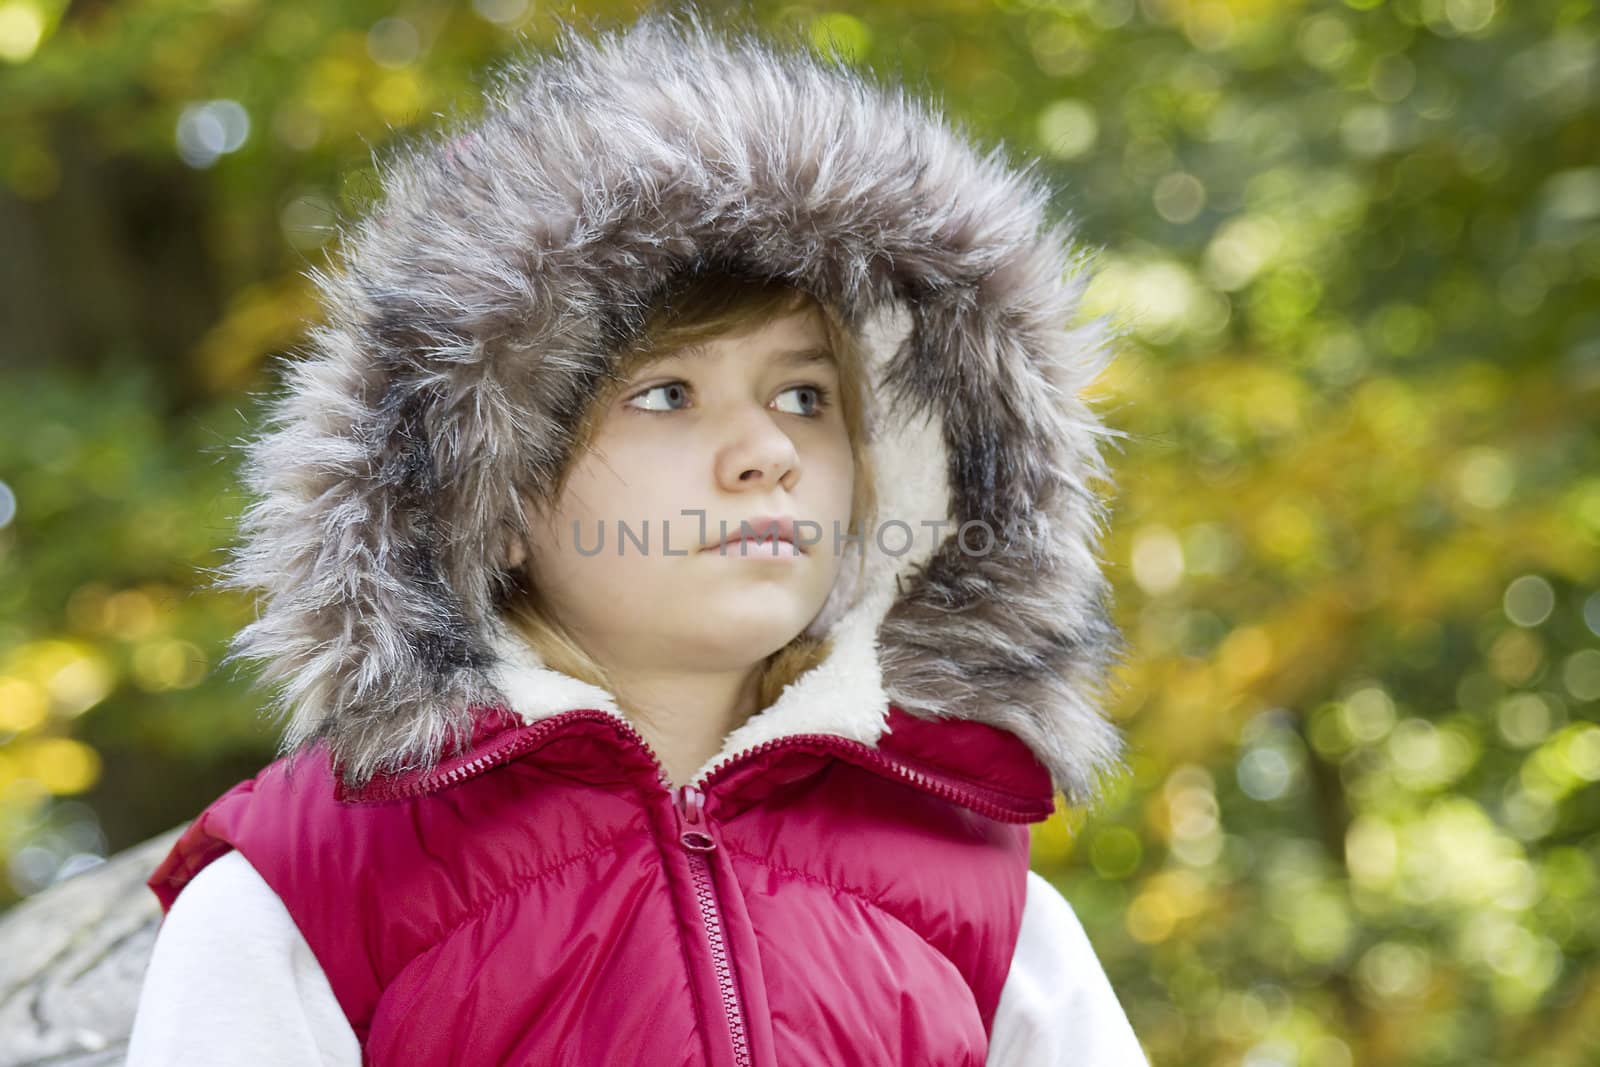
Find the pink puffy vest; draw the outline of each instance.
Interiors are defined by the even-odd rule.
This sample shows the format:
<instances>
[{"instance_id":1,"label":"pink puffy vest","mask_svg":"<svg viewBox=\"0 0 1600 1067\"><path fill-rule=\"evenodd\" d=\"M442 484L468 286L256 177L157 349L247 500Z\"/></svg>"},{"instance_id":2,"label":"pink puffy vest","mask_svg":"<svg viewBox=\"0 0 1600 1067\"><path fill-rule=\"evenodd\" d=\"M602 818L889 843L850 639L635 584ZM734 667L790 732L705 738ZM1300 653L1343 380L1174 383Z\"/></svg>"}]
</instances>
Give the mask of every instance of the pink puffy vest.
<instances>
[{"instance_id":1,"label":"pink puffy vest","mask_svg":"<svg viewBox=\"0 0 1600 1067\"><path fill-rule=\"evenodd\" d=\"M238 848L282 899L324 970L371 1064L760 1065L932 1065L982 1067L991 1023L1015 947L1025 894L1030 823L1054 810L1049 774L1018 737L975 721L918 719L893 706L877 747L827 734L795 734L759 745L712 771L701 789L672 787L638 732L611 712L580 708L526 724L503 708L484 710L471 749L426 772L381 776L355 795L341 787L322 748L273 763L220 796L193 822L147 883L167 910L190 878L229 848Z\"/></svg>"}]
</instances>

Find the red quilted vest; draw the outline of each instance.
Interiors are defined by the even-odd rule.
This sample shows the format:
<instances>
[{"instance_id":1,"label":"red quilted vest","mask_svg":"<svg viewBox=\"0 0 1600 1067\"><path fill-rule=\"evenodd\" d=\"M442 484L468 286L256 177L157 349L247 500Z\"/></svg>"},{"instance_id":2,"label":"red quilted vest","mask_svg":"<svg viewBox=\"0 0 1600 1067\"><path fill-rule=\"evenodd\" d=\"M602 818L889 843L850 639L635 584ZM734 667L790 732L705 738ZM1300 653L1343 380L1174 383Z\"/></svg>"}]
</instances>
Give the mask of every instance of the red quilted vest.
<instances>
[{"instance_id":1,"label":"red quilted vest","mask_svg":"<svg viewBox=\"0 0 1600 1067\"><path fill-rule=\"evenodd\" d=\"M696 787L673 789L640 735L614 713L580 708L526 724L505 709L485 709L471 750L422 773L381 777L354 796L342 789L320 747L289 763L280 759L219 797L194 821L148 882L166 911L190 878L229 848L238 848L282 899L326 973L370 1064L777 1065L980 1065L1018 933L1028 864L1028 825L1054 810L1049 774L1018 737L975 721L918 719L893 706L876 747L828 734L797 734L766 742L717 767Z\"/></svg>"}]
</instances>

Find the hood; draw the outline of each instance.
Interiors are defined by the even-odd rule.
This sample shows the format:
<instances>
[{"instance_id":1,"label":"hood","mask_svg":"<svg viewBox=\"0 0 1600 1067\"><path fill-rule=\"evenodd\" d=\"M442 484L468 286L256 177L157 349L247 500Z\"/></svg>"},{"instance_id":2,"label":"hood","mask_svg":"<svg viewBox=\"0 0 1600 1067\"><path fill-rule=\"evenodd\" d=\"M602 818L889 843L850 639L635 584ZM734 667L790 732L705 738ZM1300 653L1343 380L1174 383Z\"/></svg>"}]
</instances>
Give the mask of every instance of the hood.
<instances>
[{"instance_id":1,"label":"hood","mask_svg":"<svg viewBox=\"0 0 1600 1067\"><path fill-rule=\"evenodd\" d=\"M283 752L325 741L351 787L379 773L424 769L466 745L485 706L509 708L526 721L581 707L621 714L610 694L548 668L502 623L496 602L508 582L496 563L505 534L521 530L518 499L544 494L568 459L570 428L654 293L684 270L709 265L789 280L832 306L865 339L871 383L868 444L879 490L878 534L846 549L867 556L859 582L853 556L810 632L832 637L832 652L728 737L702 771L761 742L805 732L876 742L892 703L915 717L980 721L1021 738L1070 802L1089 802L1122 758L1121 734L1102 712L1102 684L1122 649L1096 549L1106 509L1090 483L1109 482L1099 443L1111 435L1080 396L1110 358L1105 322L1076 323L1086 258L1068 222L1047 217L1051 188L1036 174L976 145L932 107L796 47L709 26L697 15L653 13L623 29L586 36L563 24L551 52L522 54L495 71L483 113L386 149L375 207L344 229L329 267L309 270L325 310L300 358L279 362L284 381L259 435L245 444L244 482L252 497L219 585L258 593L258 617L238 632L224 662L254 659L284 721Z\"/></svg>"}]
</instances>

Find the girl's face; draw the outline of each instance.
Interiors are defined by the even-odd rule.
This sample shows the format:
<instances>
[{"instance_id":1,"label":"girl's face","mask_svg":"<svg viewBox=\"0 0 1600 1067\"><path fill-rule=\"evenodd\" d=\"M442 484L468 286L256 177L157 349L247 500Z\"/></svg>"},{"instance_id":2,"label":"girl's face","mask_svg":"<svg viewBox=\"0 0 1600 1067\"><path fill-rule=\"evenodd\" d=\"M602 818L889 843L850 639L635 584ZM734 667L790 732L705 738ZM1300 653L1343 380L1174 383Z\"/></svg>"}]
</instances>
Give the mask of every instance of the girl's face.
<instances>
[{"instance_id":1,"label":"girl's face","mask_svg":"<svg viewBox=\"0 0 1600 1067\"><path fill-rule=\"evenodd\" d=\"M833 585L843 557L834 547L834 531L848 527L853 489L852 447L838 402L840 382L817 310L809 307L742 334L720 336L696 350L675 352L636 370L600 414L591 450L579 455L554 509L529 508L531 579L555 617L570 630L587 652L608 667L678 671L729 671L749 668L796 637L819 612ZM793 546L739 542L742 519L792 518L798 525Z\"/></svg>"}]
</instances>

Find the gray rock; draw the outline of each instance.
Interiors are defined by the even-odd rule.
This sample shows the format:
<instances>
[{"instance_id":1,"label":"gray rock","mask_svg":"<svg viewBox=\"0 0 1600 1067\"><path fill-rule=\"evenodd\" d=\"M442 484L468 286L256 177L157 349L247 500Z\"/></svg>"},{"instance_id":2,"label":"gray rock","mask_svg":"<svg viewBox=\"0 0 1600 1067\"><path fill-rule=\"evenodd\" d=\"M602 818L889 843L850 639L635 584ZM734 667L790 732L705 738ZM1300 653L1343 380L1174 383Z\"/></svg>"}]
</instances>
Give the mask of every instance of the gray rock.
<instances>
[{"instance_id":1,"label":"gray rock","mask_svg":"<svg viewBox=\"0 0 1600 1067\"><path fill-rule=\"evenodd\" d=\"M108 860L29 897L0 916L0 1067L83 1067L123 1063L143 979L162 915L159 902L144 883L187 824L112 856Z\"/></svg>"}]
</instances>

